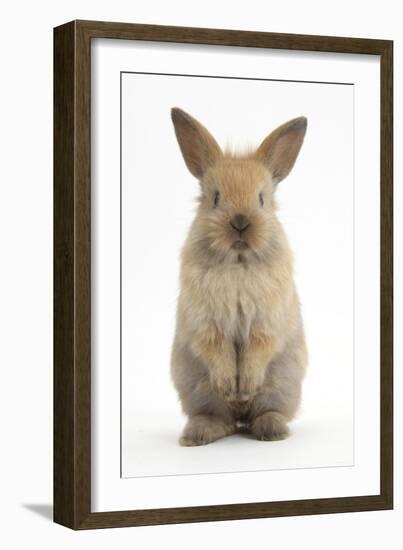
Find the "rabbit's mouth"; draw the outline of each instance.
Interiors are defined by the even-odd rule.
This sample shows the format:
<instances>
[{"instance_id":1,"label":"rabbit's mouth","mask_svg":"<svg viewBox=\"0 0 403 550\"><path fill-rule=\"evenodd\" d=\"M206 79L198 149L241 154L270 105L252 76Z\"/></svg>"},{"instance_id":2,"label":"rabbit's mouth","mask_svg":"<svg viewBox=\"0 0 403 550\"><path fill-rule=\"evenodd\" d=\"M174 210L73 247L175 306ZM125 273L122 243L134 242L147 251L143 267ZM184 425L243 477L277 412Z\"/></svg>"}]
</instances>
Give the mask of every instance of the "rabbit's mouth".
<instances>
[{"instance_id":1,"label":"rabbit's mouth","mask_svg":"<svg viewBox=\"0 0 403 550\"><path fill-rule=\"evenodd\" d=\"M233 243L232 247L237 250L243 250L249 247L246 241L239 239Z\"/></svg>"}]
</instances>

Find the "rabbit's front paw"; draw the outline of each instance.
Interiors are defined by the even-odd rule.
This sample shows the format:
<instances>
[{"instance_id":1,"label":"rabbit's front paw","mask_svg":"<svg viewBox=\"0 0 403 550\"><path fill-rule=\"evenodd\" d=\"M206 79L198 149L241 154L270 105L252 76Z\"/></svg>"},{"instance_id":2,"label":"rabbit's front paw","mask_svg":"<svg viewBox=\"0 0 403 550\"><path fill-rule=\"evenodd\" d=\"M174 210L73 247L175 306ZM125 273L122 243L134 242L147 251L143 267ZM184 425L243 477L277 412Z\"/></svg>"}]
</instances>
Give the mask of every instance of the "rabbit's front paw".
<instances>
[{"instance_id":1,"label":"rabbit's front paw","mask_svg":"<svg viewBox=\"0 0 403 550\"><path fill-rule=\"evenodd\" d=\"M210 372L210 381L212 389L218 396L228 401L233 401L236 399L237 395L236 378L235 373L223 371L216 372Z\"/></svg>"},{"instance_id":2,"label":"rabbit's front paw","mask_svg":"<svg viewBox=\"0 0 403 550\"><path fill-rule=\"evenodd\" d=\"M263 384L264 380L264 369L255 369L253 370L241 370L239 378L238 399L241 401L247 401L250 399L256 394Z\"/></svg>"}]
</instances>

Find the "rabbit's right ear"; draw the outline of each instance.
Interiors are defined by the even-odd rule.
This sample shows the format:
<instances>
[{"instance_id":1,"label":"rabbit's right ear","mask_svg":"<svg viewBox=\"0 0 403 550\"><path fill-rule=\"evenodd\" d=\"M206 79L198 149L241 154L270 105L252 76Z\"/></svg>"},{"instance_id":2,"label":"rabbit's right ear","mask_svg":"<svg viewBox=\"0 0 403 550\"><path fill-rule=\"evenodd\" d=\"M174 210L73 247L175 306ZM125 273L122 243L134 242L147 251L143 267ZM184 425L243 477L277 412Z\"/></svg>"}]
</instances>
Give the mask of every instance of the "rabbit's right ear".
<instances>
[{"instance_id":1,"label":"rabbit's right ear","mask_svg":"<svg viewBox=\"0 0 403 550\"><path fill-rule=\"evenodd\" d=\"M173 108L171 111L171 116L174 126L177 139L185 162L189 170L196 178L201 179L209 166L213 165L222 154L221 149L213 137L206 128L195 119L179 108Z\"/></svg>"}]
</instances>

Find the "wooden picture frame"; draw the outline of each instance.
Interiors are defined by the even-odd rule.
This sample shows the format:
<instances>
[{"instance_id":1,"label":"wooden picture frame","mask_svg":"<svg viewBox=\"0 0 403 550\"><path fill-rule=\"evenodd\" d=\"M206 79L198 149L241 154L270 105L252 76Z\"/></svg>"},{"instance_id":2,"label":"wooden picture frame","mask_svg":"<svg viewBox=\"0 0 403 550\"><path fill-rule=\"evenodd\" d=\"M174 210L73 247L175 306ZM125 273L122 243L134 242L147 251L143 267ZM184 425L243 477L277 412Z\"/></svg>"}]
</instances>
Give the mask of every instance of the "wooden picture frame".
<instances>
[{"instance_id":1,"label":"wooden picture frame","mask_svg":"<svg viewBox=\"0 0 403 550\"><path fill-rule=\"evenodd\" d=\"M54 521L73 529L82 529L255 518L391 509L393 505L393 424L392 386L393 320L392 290L393 252L392 230L393 182L393 42L384 40L284 34L85 21L73 21L54 29L54 338ZM381 449L380 494L366 496L160 509L101 512L91 513L91 388L91 295L90 280L91 268L90 231L91 221L90 124L91 42L92 38L104 38L196 44L363 54L380 56L381 74L381 173L380 182L381 204L381 359Z\"/></svg>"}]
</instances>

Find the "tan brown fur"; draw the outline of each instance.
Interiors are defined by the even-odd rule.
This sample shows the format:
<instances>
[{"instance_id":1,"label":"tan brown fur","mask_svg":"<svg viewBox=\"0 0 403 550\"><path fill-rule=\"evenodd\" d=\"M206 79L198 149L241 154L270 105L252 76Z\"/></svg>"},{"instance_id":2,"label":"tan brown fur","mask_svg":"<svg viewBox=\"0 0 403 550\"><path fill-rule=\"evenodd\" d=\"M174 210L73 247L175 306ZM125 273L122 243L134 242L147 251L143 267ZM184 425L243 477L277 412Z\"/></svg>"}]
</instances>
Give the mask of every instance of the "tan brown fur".
<instances>
[{"instance_id":1,"label":"tan brown fur","mask_svg":"<svg viewBox=\"0 0 403 550\"><path fill-rule=\"evenodd\" d=\"M303 327L297 294L294 283L292 255L285 234L277 217L274 193L277 183L288 174L295 162L305 134L306 119L302 118L286 123L267 137L257 151L244 155L224 154L206 128L180 109L173 109L172 117L178 141L188 168L200 180L201 192L197 213L182 251L181 290L178 301L176 334L172 352L171 370L174 383L189 421L180 443L189 446L205 444L230 434L240 425L261 440L280 439L288 434L287 423L294 417L299 405L302 381L307 360Z\"/></svg>"}]
</instances>

